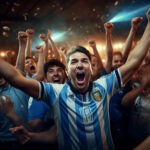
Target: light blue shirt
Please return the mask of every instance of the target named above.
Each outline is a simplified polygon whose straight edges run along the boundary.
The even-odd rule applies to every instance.
[[[28,112],[28,104],[29,96],[20,90],[13,87],[14,86],[9,85],[8,88],[0,88],[0,93],[5,96],[9,96],[11,101],[14,102],[14,109],[17,114],[20,118],[26,122],[27,122]],[[13,127],[13,125],[2,112],[0,109],[0,141],[12,141],[16,140],[11,134],[8,129]]]

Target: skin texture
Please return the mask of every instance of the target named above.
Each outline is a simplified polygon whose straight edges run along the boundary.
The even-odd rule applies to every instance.
[[[53,67],[49,67],[47,72],[46,75],[47,82],[54,83],[62,84],[64,82],[65,78],[65,73],[63,69],[61,67],[57,66],[51,66]]]
[[[112,66],[114,70],[118,68],[123,65],[123,63],[121,55],[117,55],[117,54],[113,56]]]
[[[88,56],[83,53],[79,52],[75,52],[77,53],[74,53],[70,56],[68,66],[68,73],[71,79],[71,82],[74,88],[80,92],[83,93],[87,91],[85,90],[87,90],[89,86],[89,82],[91,78],[92,73],[92,69],[90,61],[88,57]],[[83,78],[79,79],[77,76],[80,74],[83,74]]]
[[[26,59],[25,62],[25,71],[30,75],[34,75],[36,73],[36,64],[33,59]],[[32,67],[32,65],[35,69],[31,69]]]

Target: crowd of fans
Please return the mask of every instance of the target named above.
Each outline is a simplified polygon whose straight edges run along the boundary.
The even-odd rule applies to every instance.
[[[142,37],[136,46],[132,47],[138,28],[141,25],[143,17],[136,17],[131,20],[131,28],[122,51],[117,51],[113,52],[112,39],[112,33],[114,26],[111,22],[104,23],[106,44],[106,60],[105,65],[102,61],[97,49],[95,40],[90,40],[89,45],[93,51],[92,55],[88,50],[81,46],[74,46],[69,50],[65,47],[58,49],[51,36],[50,29],[47,34],[40,34],[41,41],[44,41],[44,45],[36,47],[36,54],[38,58],[37,62],[33,59],[32,52],[32,40],[34,33],[34,29],[27,29],[26,32],[18,31],[19,48],[15,67],[11,63],[10,57],[8,54],[7,62],[0,58],[0,150],[25,150],[33,148],[37,150],[63,149],[67,149],[114,150],[138,150],[142,149],[146,150],[150,149],[150,121],[149,117],[150,113],[150,8],[146,14],[148,22]]]

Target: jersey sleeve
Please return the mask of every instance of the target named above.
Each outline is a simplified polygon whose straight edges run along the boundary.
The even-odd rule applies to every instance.
[[[38,82],[40,83],[39,87],[40,85],[39,92],[39,99],[41,99],[51,106],[53,107],[56,102],[59,98],[60,93],[62,88],[63,88],[64,84],[55,84],[42,82]]]
[[[98,79],[97,81],[96,79],[96,83],[98,83],[102,85],[105,89],[109,95],[109,96],[113,95],[113,94],[117,89],[121,88],[122,84],[122,80],[121,75],[119,69],[115,70],[111,73]]]

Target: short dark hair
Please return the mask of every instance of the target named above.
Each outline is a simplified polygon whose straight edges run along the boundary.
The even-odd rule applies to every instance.
[[[116,55],[121,55],[119,56],[123,57],[122,54],[122,52],[120,51],[115,51],[114,53],[113,51],[113,56]]]
[[[91,62],[91,56],[89,51],[85,48],[81,46],[75,46],[71,48],[68,52],[66,56],[66,61],[68,65],[69,59],[69,58],[73,53],[78,52],[84,53],[84,54],[88,56],[88,57]]]
[[[65,73],[65,65],[62,63],[57,59],[50,59],[49,61],[44,64],[44,73],[45,77],[48,70],[48,68],[53,66],[57,66],[61,67],[64,71]]]
[[[32,57],[28,56],[27,55],[25,59],[33,59],[34,60]]]

